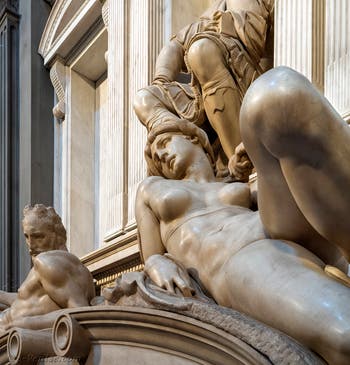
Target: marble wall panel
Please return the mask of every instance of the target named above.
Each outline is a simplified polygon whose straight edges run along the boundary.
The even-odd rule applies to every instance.
[[[324,14],[324,0],[276,0],[275,7],[275,54],[274,58],[275,62],[275,66],[286,65],[302,73],[307,77],[322,91],[324,86],[324,33],[325,29]]]
[[[74,106],[67,115],[68,141],[69,150],[68,153],[68,183],[66,192],[68,200],[67,232],[68,236],[68,241],[71,251],[79,257],[93,250],[94,246],[94,199],[95,177],[94,164],[95,112],[95,87],[74,71],[70,70],[69,104]]]
[[[164,24],[163,15],[163,8],[164,4],[163,0],[129,0],[129,14],[130,33],[128,49],[129,49],[129,61],[128,65],[129,71],[128,94],[129,98],[128,107],[128,146],[127,150],[128,156],[128,164],[127,177],[125,183],[128,201],[127,208],[127,215],[125,223],[125,228],[127,229],[135,224],[135,212],[134,208],[137,188],[139,184],[146,176],[146,165],[143,156],[143,152],[146,139],[146,130],[139,122],[133,110],[133,100],[137,90],[151,83],[155,64],[156,58],[163,45],[163,28]]]
[[[342,116],[349,122],[350,120],[350,31],[350,2],[347,0],[326,0],[326,53],[325,86],[325,95],[335,107]]]
[[[127,121],[126,107],[127,97],[124,90],[127,86],[127,50],[126,48],[128,35],[127,30],[127,15],[128,2],[117,0],[108,1],[108,14],[104,14],[104,18],[108,20],[108,98],[109,102],[108,109],[108,123],[106,123],[106,129],[109,135],[108,146],[106,146],[106,162],[109,167],[107,174],[107,180],[108,184],[105,185],[107,219],[106,224],[106,232],[103,233],[105,242],[109,240],[123,230],[123,219],[125,208],[124,177],[126,169],[126,160],[124,143]]]

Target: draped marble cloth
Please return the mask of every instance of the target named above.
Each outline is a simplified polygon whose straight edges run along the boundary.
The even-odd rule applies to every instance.
[[[186,68],[182,71],[191,75],[191,83],[167,82],[155,83],[149,91],[165,105],[167,109],[182,118],[190,121],[201,127],[209,133],[211,128],[207,122],[203,101],[207,95],[203,95],[199,82],[190,68],[187,61],[187,53],[191,45],[199,39],[209,39],[217,45],[222,53],[227,67],[231,74],[232,78],[242,100],[248,88],[255,79],[262,74],[263,70],[260,65],[260,61],[264,55],[268,32],[271,31],[273,15],[273,0],[255,0],[260,10],[256,12],[241,10],[225,10],[225,1],[217,1],[216,6],[216,11],[209,9],[198,21],[186,27],[173,37],[181,46],[184,52]],[[214,153],[222,159],[226,159],[223,153],[219,140],[215,138],[213,142]],[[150,131],[158,123],[157,118],[152,118],[153,122],[147,126]],[[227,161],[224,161],[217,169],[225,170]],[[220,86],[220,82],[216,82],[216,88],[210,90],[213,94]],[[216,30],[211,26],[215,20]],[[226,22],[226,27],[220,25]],[[226,175],[226,171],[220,174]]]

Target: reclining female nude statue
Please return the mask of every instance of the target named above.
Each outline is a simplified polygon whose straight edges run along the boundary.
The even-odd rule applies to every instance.
[[[185,293],[191,290],[185,276],[173,262],[160,254],[167,252],[186,267],[195,271],[199,279],[218,304],[236,309],[288,334],[319,354],[331,364],[345,365],[350,363],[350,294],[349,281],[346,275],[350,253],[350,225],[348,221],[350,214],[350,129],[322,95],[301,75],[287,68],[282,67],[267,72],[252,84],[243,101],[240,118],[241,134],[245,148],[258,173],[258,211],[251,211],[251,196],[248,184],[216,182],[213,172],[210,145],[203,131],[188,121],[163,123],[149,131],[146,157],[155,176],[148,177],[139,187],[136,204],[137,220],[143,257],[147,260],[145,270],[155,283],[171,291],[176,286]],[[236,149],[237,165],[245,166],[244,150]]]
[[[52,312],[65,308],[88,306],[95,293],[92,275],[76,256],[67,251],[66,242],[66,231],[60,218],[52,207],[47,207],[41,204],[33,206],[28,206],[24,208],[23,229],[33,266],[25,280],[21,285],[17,293],[11,293],[0,291],[0,303],[1,309],[6,308],[0,315],[0,334],[12,327],[17,327],[31,329],[51,328],[56,317],[51,315]]]

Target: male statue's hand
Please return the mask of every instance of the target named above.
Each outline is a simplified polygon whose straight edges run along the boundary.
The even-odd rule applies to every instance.
[[[172,293],[176,292],[177,287],[185,297],[190,297],[195,294],[195,290],[192,288],[189,276],[185,268],[178,264],[168,257],[156,254],[158,255],[153,255],[148,258],[145,263],[144,271],[156,285]]]
[[[242,142],[236,147],[234,155],[229,159],[228,168],[231,175],[238,181],[245,182],[249,182],[249,176],[252,172],[253,168],[253,165],[248,155]]]

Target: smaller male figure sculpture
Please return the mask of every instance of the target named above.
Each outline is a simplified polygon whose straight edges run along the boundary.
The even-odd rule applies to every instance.
[[[48,207],[38,204],[33,207],[28,205],[24,209],[23,230],[32,260],[33,266],[25,280],[20,287],[17,294],[0,291],[0,310],[7,307],[0,315],[0,333],[12,327],[19,327],[33,329],[50,328],[53,324],[54,318],[50,313],[60,309],[84,306],[88,306],[95,294],[92,276],[88,270],[77,257],[67,251],[66,242],[66,231],[60,218],[52,207]]]

